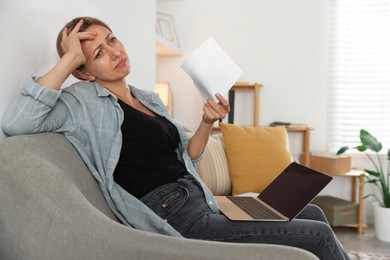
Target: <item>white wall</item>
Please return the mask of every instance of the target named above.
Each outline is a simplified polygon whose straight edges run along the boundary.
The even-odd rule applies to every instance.
[[[128,79],[129,83],[141,88],[153,90],[155,81],[155,17],[156,5],[155,1],[135,0],[114,0],[110,1],[100,0],[53,0],[0,0],[0,29],[1,33],[0,48],[0,76],[2,83],[0,90],[0,122],[6,108],[14,101],[27,77],[31,75],[42,75],[58,61],[58,57],[56,53],[55,42],[58,32],[68,21],[77,16],[95,16],[106,22],[125,45],[130,58],[132,72]],[[0,130],[0,139],[6,135]],[[65,83],[71,83],[73,79]]]

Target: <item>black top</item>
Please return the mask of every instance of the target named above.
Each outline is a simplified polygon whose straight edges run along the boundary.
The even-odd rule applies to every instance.
[[[165,118],[160,116],[152,116],[144,113],[134,108],[119,100],[119,103],[124,112],[124,121],[121,127],[123,138],[123,142],[119,161],[114,172],[114,180],[123,188],[139,199],[155,188],[164,184],[175,181],[185,173],[186,169],[183,163],[179,161],[175,150],[178,146],[180,139],[179,134],[175,126]]]

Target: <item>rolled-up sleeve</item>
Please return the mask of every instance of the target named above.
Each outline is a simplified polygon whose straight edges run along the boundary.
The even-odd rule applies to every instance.
[[[6,112],[2,121],[2,130],[9,135],[27,134],[41,132],[55,131],[65,124],[67,117],[67,108],[63,103],[58,100],[62,92],[61,90],[54,90],[43,87],[33,80],[36,78],[30,78],[23,87],[20,95],[16,101]]]

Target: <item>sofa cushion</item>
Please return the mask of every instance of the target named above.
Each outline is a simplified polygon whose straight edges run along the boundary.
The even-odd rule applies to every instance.
[[[293,160],[289,150],[288,136],[285,127],[262,127],[240,126],[229,124],[221,124],[221,129],[226,149],[232,185],[232,194],[235,195],[250,192],[254,192],[259,193],[265,189]]]
[[[223,143],[221,139],[222,135],[218,135],[210,137],[207,145],[202,159],[196,166],[197,171],[202,179],[213,193],[215,195],[229,195],[231,192],[231,182],[229,172],[228,163]]]

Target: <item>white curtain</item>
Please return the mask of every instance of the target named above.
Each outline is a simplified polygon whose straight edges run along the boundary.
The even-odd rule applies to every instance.
[[[375,135],[385,148],[390,148],[390,0],[332,0],[331,16],[330,49],[330,71],[329,108],[328,151],[334,151],[345,145],[356,146],[359,141],[359,130],[364,129]]]

